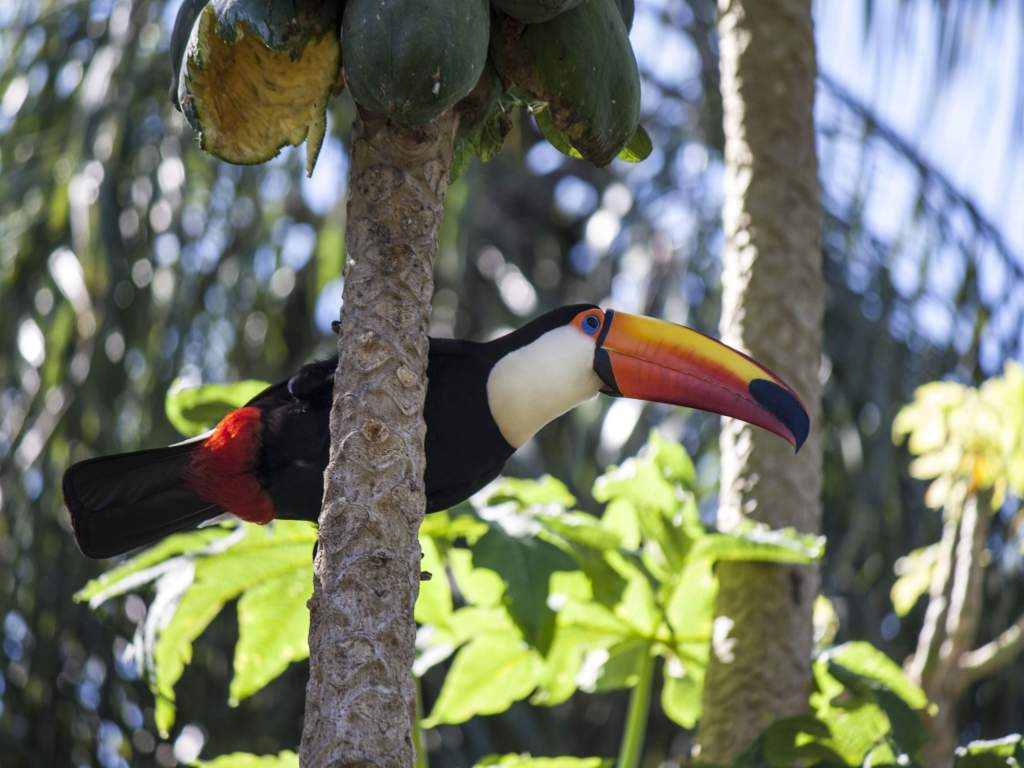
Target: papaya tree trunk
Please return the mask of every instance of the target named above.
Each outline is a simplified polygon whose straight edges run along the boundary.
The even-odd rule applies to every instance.
[[[821,449],[819,440],[820,388],[818,376],[822,356],[823,300],[820,206],[813,115],[816,68],[810,0],[718,0],[726,170],[723,220],[726,240],[722,277],[723,306],[720,330],[724,340],[761,360],[792,384],[803,399],[811,418],[812,434],[798,455],[771,435],[734,420],[725,420],[721,439],[721,526],[731,528],[746,517],[776,527],[793,526],[806,533],[820,530]],[[719,564],[719,587],[711,657],[704,688],[704,711],[698,734],[698,757],[713,763],[728,763],[775,719],[805,711],[811,686],[812,612],[819,579],[815,568],[727,562]]]
[[[338,364],[331,417],[331,446],[310,604],[310,671],[301,748],[301,764],[310,768],[354,766],[413,766],[412,722],[415,715],[415,692],[411,670],[414,657],[414,604],[418,594],[421,556],[417,534],[425,510],[423,406],[427,387],[428,326],[433,285],[433,264],[452,154],[456,117],[449,113],[417,129],[402,129],[382,118],[360,115],[354,127],[347,216],[347,253]]]

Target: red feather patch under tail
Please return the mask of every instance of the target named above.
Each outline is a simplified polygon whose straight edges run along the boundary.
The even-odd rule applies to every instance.
[[[194,454],[183,476],[186,485],[202,498],[214,503],[243,520],[262,524],[274,519],[273,505],[255,473],[259,461],[261,422],[261,413],[257,407],[249,406],[233,411],[223,418],[210,436]]]

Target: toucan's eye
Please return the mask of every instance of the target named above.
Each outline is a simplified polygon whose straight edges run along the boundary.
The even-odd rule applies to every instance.
[[[597,333],[601,326],[601,320],[595,315],[588,315],[583,319],[582,324],[583,330],[590,335]]]

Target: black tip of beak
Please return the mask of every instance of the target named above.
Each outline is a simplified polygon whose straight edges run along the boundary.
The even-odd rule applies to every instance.
[[[809,418],[798,398],[790,392],[772,381],[761,379],[754,379],[749,385],[749,390],[754,399],[787,427],[794,439],[796,451],[804,444],[809,432]]]

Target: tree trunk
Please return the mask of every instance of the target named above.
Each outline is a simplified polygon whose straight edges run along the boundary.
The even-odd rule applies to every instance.
[[[727,240],[723,265],[723,309],[720,331],[725,340],[765,362],[797,390],[811,415],[812,432],[805,446],[796,456],[772,435],[731,419],[722,424],[720,525],[728,529],[745,517],[776,527],[793,526],[804,532],[818,532],[820,525],[821,448],[817,430],[821,389],[817,375],[821,364],[824,292],[822,273],[820,205],[813,114],[816,68],[810,0],[719,0],[719,26],[726,159],[724,225]],[[775,719],[805,711],[811,686],[812,610],[818,584],[816,568],[744,563],[721,563],[712,653],[704,690],[704,713],[699,728],[697,752],[702,760],[728,763]]]
[[[956,704],[965,689],[976,677],[964,660],[969,658],[982,612],[984,567],[983,560],[991,513],[991,492],[977,492],[968,496],[956,520],[947,517],[939,562],[935,571],[929,602],[916,653],[906,665],[910,677],[922,687],[936,711],[923,717],[927,737],[919,761],[926,768],[946,768],[953,764],[953,753],[957,739]]]
[[[456,118],[448,114],[416,130],[401,129],[381,118],[361,115],[355,123],[347,215],[347,257],[338,362],[331,419],[331,446],[310,606],[310,669],[300,763],[308,768],[369,766],[405,768],[414,764],[412,725],[415,714],[415,693],[411,670],[414,657],[414,605],[418,592],[421,555],[416,535],[425,510],[423,405],[427,386],[428,326],[433,285],[433,264],[451,160]]]

